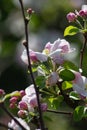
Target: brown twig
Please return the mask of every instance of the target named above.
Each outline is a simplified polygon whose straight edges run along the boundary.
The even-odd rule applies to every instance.
[[[83,44],[82,48],[80,52],[80,65],[79,65],[82,70],[83,60],[84,52],[86,48],[87,40],[87,33],[84,33],[83,35],[85,40]]]
[[[24,21],[25,29],[25,33],[26,41],[25,46],[28,60],[28,66],[29,64],[28,69],[29,69],[32,80],[32,82],[33,82],[36,93],[38,105],[39,117],[39,119],[41,130],[45,130],[44,121],[43,120],[41,108],[39,96],[39,91],[36,85],[35,81],[32,70],[30,59],[29,51],[29,47],[28,40],[29,42],[28,37],[28,26],[27,28],[28,24],[28,23],[30,19],[27,19],[25,16],[24,9],[23,5],[22,0],[19,0],[21,7],[23,17]]]
[[[70,115],[74,114],[71,112],[59,111],[48,109],[47,108],[47,112],[50,112],[58,114]]]
[[[64,93],[64,91],[62,89],[62,82],[57,82],[57,85],[60,91],[60,93],[63,97],[66,104],[70,107],[74,109],[75,109],[78,104],[78,101],[74,101],[70,99],[68,95]]]

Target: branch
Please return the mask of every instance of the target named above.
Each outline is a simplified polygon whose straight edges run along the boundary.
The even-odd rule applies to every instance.
[[[62,89],[62,82],[57,82],[57,85],[59,89],[61,94],[64,98],[64,100],[68,106],[74,109],[74,107],[75,109],[78,104],[78,101],[74,101],[69,98],[69,96],[64,93]]]
[[[29,23],[30,19],[27,19],[25,16],[24,9],[23,5],[22,0],[19,0],[21,7],[23,17],[24,21],[25,29],[25,38],[26,36],[25,46],[27,54],[28,62],[28,66],[29,64],[28,69],[29,69],[32,80],[32,82],[33,82],[36,93],[38,105],[39,117],[39,119],[41,130],[45,130],[44,123],[42,116],[41,105],[40,106],[39,92],[38,88],[37,88],[33,74],[30,60],[29,50],[28,37],[28,26],[27,28],[28,24],[28,21]]]
[[[58,114],[70,115],[74,114],[71,112],[59,111],[48,109],[47,108],[47,112],[50,112]]]
[[[80,52],[80,65],[79,65],[82,70],[83,59],[84,53],[84,52],[86,48],[87,38],[87,33],[85,33],[84,36],[85,40],[83,44],[82,48]]]

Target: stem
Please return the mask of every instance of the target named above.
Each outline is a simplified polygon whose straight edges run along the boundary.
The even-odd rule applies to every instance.
[[[24,127],[12,114],[8,111],[3,102],[1,104],[0,102],[0,106],[12,119],[23,129],[21,130],[26,130],[26,128],[24,128]]]
[[[76,20],[76,22],[82,30],[83,29],[84,29],[80,22],[81,21]]]
[[[4,124],[0,122],[0,127],[7,128],[5,129],[13,130],[13,129]]]
[[[39,119],[41,130],[45,130],[44,123],[42,116],[41,105],[40,106],[39,92],[38,88],[37,88],[33,74],[30,60],[29,50],[28,37],[28,30],[27,26],[30,19],[28,21],[25,16],[24,9],[23,5],[22,0],[19,0],[21,7],[23,18],[24,20],[25,30],[26,44],[25,46],[27,54],[28,62],[28,66],[29,64],[28,69],[29,69],[32,80],[32,81],[34,85],[35,90],[37,98],[38,106],[39,115]]]
[[[59,111],[48,109],[47,108],[47,112],[51,112],[59,114],[72,115],[72,112]]]
[[[86,33],[82,36],[84,36],[85,40],[83,44],[82,48],[80,52],[80,65],[79,65],[82,70],[83,60],[84,52],[86,48],[87,38],[87,33]]]

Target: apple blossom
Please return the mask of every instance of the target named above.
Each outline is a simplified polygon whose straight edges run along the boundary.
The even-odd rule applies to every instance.
[[[52,86],[56,84],[59,78],[58,74],[56,73],[58,72],[52,72],[48,77],[46,83],[48,86]]]
[[[33,83],[32,85],[31,85],[25,89],[25,93],[26,95],[22,97],[22,101],[26,102],[28,105],[28,110],[30,111],[34,111],[34,109],[33,108],[37,106],[37,99],[36,94]]]
[[[30,59],[32,63],[39,62],[43,62],[47,61],[48,57],[50,57],[54,62],[59,64],[63,63],[64,60],[66,60],[65,55],[68,53],[70,53],[74,51],[74,49],[70,48],[70,44],[64,39],[58,39],[55,41],[54,42],[52,45],[49,41],[47,44],[46,44],[44,49],[41,54],[41,52],[35,52],[31,50],[29,50]],[[27,55],[25,49],[22,54],[21,58],[24,62],[28,64]]]
[[[70,48],[70,46],[69,42],[68,42],[64,39],[57,39],[56,42],[55,40],[53,44],[49,43],[47,43],[43,51],[43,53],[46,53],[44,54],[48,53],[48,56],[52,58],[51,59],[56,63],[61,64],[65,61],[63,60],[66,60],[66,56],[65,58],[66,54],[73,52],[75,49],[74,48]],[[50,47],[48,47],[49,44]]]
[[[75,91],[82,96],[87,97],[87,89],[86,91],[87,83],[87,78],[83,76],[80,76],[82,75],[78,72],[75,72],[75,79],[73,81],[73,90]]]
[[[34,85],[32,83],[30,86],[25,89],[25,94],[29,96],[33,96],[31,95],[36,94],[34,87]]]
[[[17,124],[16,123],[12,118],[11,122],[8,123],[8,127],[12,128],[14,130],[22,130],[22,128]],[[20,125],[24,125],[22,126],[26,128],[26,130],[30,130],[30,128],[24,120],[20,118],[14,117],[22,124]],[[9,128],[8,130],[10,130]]]
[[[31,50],[29,52],[31,63],[40,62],[38,61],[43,62],[47,61],[47,56],[44,54],[40,52],[35,52]],[[27,64],[28,64],[27,53],[26,55],[26,50],[24,50],[22,54],[21,59]]]

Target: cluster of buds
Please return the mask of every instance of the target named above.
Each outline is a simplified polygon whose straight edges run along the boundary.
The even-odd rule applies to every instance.
[[[78,12],[79,11],[75,11],[75,13],[71,12],[67,14],[67,18],[69,22],[75,22],[76,21],[78,17],[80,17],[84,19],[86,19],[87,17],[87,5],[83,5],[81,10]]]
[[[17,107],[18,101],[20,101],[23,96],[25,95],[25,91],[23,90],[17,92],[20,94],[16,96],[13,95],[10,99],[9,101],[10,103],[10,108],[13,109]]]
[[[36,94],[33,83],[32,85],[31,85],[24,90],[26,91],[23,90],[19,91],[19,96],[12,96],[10,99],[10,108],[13,109],[17,108],[18,110],[17,115],[18,113],[18,117],[22,118],[26,118],[29,114],[29,113],[36,112],[33,110],[37,109],[38,106]],[[41,109],[43,112],[47,110],[47,104],[43,102],[41,102]],[[40,99],[41,101],[41,97],[40,95]]]

